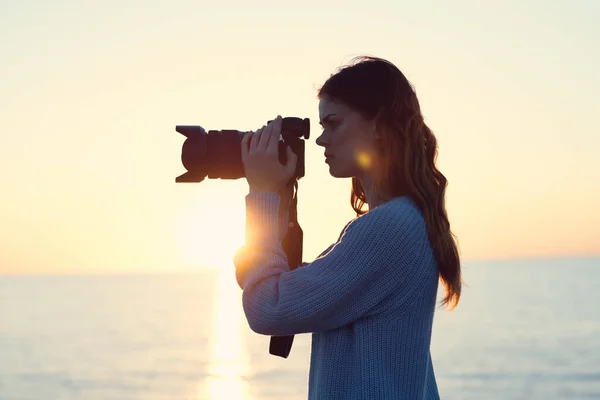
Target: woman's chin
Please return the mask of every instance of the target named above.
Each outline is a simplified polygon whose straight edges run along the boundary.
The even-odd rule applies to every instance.
[[[329,166],[329,172],[331,176],[335,178],[339,178],[338,174],[336,172],[335,168],[334,168],[331,166]]]
[[[332,177],[339,178],[348,178],[353,176],[354,175],[346,173],[342,170],[336,169],[334,166],[330,165],[329,168],[329,172]]]

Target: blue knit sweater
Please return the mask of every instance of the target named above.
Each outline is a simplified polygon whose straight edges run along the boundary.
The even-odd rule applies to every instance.
[[[243,308],[251,330],[263,335],[283,335],[312,333],[312,346],[309,377],[309,400],[336,400],[439,399],[430,351],[430,343],[438,283],[438,271],[422,214],[409,197],[397,197],[350,221],[336,242],[312,262],[291,271],[281,245],[278,221],[279,195],[268,192],[252,192],[246,198],[246,242],[235,258],[237,280],[243,291]]]

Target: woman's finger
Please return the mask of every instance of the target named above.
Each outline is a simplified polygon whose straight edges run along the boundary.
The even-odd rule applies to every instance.
[[[274,121],[271,121],[266,127],[261,134],[261,137],[259,142],[257,145],[257,149],[264,150],[266,150],[269,142],[274,125]]]
[[[242,161],[245,162],[248,153],[249,147],[249,141],[253,135],[254,132],[250,131],[251,132],[246,132],[243,136],[241,142],[241,151]]]
[[[263,126],[263,127],[254,132],[251,139],[250,146],[250,151],[251,151],[257,148],[260,138],[266,126]]]
[[[273,128],[269,135],[270,136],[267,149],[271,152],[274,153],[278,151],[279,138],[281,134],[282,120],[281,116],[277,116],[277,117],[273,122]]]

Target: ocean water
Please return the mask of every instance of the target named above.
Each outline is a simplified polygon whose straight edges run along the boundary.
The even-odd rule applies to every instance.
[[[78,399],[93,400],[273,399],[282,400],[306,399],[310,342],[310,335],[297,335],[289,359],[268,355],[269,337],[254,334],[248,327],[241,308],[240,292],[230,271],[174,275],[86,276],[0,276],[0,400]],[[600,258],[465,263],[463,270],[466,285],[459,308],[451,312],[440,310],[436,314],[432,343],[432,355],[442,399],[529,399],[600,399]]]

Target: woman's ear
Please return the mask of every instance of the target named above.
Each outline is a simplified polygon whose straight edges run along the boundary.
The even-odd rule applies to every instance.
[[[380,140],[381,139],[381,135],[380,133],[384,127],[381,122],[380,119],[381,118],[375,118],[373,121],[372,129],[374,133],[374,136],[376,140]]]

